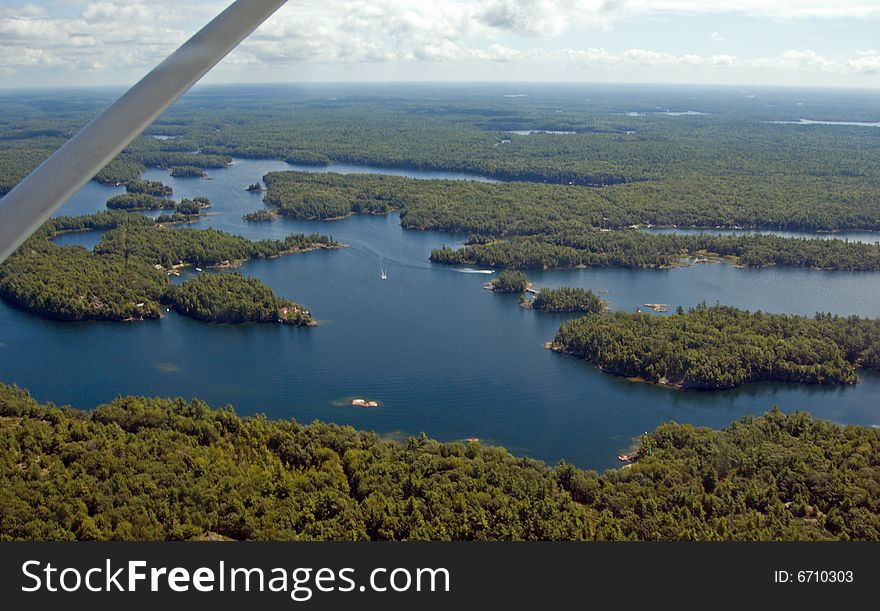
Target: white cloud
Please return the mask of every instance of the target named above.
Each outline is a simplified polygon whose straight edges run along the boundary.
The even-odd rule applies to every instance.
[[[836,63],[811,50],[792,49],[784,52],[777,60],[780,66],[784,68],[788,68],[812,70],[832,70],[838,68]]]
[[[478,13],[479,22],[489,27],[527,35],[556,36],[575,26],[607,27],[618,6],[624,3],[619,0],[491,0],[485,8]]]
[[[847,63],[848,68],[860,74],[870,74],[868,75],[880,74],[880,51],[872,50],[867,51],[860,51],[856,53],[856,57],[850,59]]]
[[[880,15],[880,4],[874,0],[777,0],[770,2],[763,0],[727,0],[717,1],[695,0],[622,0],[622,8],[630,13],[713,14],[742,14],[754,16],[781,18],[803,18],[816,17],[825,18],[864,17]]]
[[[571,32],[613,31],[615,24],[642,15],[734,14],[778,18],[861,18],[880,15],[880,0],[776,0],[728,0],[724,2],[680,0],[296,0],[280,10],[223,63],[240,74],[248,67],[284,76],[284,68],[302,68],[304,64],[319,66],[352,66],[360,64],[467,64],[542,66],[563,62],[569,65],[599,67],[624,66],[641,70],[660,69],[753,70],[846,75],[856,80],[880,75],[880,52],[871,50],[829,57],[807,49],[794,49],[769,57],[747,59],[731,54],[672,53],[665,49],[589,47],[559,49],[558,38],[571,45]],[[230,0],[58,0],[14,6],[10,0],[0,0],[0,66],[5,74],[34,75],[52,69],[69,79],[133,80],[172,51],[209,18],[224,8]],[[715,43],[725,42],[725,37],[717,30],[708,37]]]

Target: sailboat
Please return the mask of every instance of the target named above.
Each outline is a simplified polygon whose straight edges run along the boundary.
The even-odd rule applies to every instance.
[[[385,269],[381,267],[381,271],[380,276],[382,280],[386,280],[387,278],[387,274]]]

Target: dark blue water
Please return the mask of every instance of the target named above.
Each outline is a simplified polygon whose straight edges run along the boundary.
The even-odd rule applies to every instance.
[[[516,297],[496,295],[480,287],[490,276],[430,264],[430,249],[460,241],[465,236],[401,230],[397,216],[352,218],[329,223],[280,220],[273,223],[245,224],[239,216],[262,206],[260,197],[243,190],[268,170],[289,168],[283,162],[239,161],[228,169],[209,172],[213,180],[177,179],[152,169],[145,178],[173,185],[176,197],[209,196],[215,207],[195,226],[213,226],[253,238],[278,237],[297,231],[327,233],[352,247],[246,263],[241,272],[259,277],[281,295],[309,305],[321,326],[307,330],[277,325],[208,325],[169,313],[164,320],[139,323],[61,323],[44,320],[0,304],[0,380],[28,387],[38,399],[89,407],[123,394],[200,397],[217,407],[232,402],[241,414],[264,412],[271,417],[334,421],[400,438],[424,432],[443,441],[475,437],[551,463],[562,458],[587,468],[615,467],[616,455],[630,446],[634,437],[667,419],[719,427],[748,414],[759,414],[776,404],[788,411],[799,409],[842,423],[880,424],[880,376],[867,374],[855,387],[818,387],[776,384],[752,385],[728,392],[679,391],[637,383],[601,373],[588,364],[543,349],[564,317],[519,309]],[[690,306],[704,300],[769,311],[811,314],[818,310],[880,317],[880,274],[835,273],[785,269],[743,270],[719,263],[668,270],[590,269],[529,274],[537,286],[573,285],[600,290],[616,309],[632,310],[648,301]],[[97,211],[116,190],[89,184],[61,212],[73,214]],[[381,401],[382,407],[371,411],[349,407],[353,396]],[[65,235],[62,240],[92,246],[98,233]],[[387,281],[380,280],[381,267],[388,271]]]

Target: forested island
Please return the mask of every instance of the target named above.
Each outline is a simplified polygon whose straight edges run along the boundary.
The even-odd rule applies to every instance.
[[[386,214],[403,206],[407,196],[406,187],[420,181],[400,177],[377,174],[358,174],[287,172],[272,172],[262,176],[267,188],[263,203],[277,210],[279,214],[301,219],[318,219],[323,220],[343,218],[353,213],[370,214]]]
[[[594,313],[604,312],[607,308],[607,304],[592,291],[579,288],[565,287],[553,288],[555,289],[545,288],[540,289],[533,300],[523,302],[524,306],[535,310],[559,313],[565,312]]]
[[[202,167],[198,167],[189,165],[187,166],[175,166],[170,169],[170,173],[172,177],[181,178],[200,178],[206,176],[206,172]]]
[[[562,324],[552,343],[554,350],[589,360],[605,372],[676,387],[702,389],[723,389],[760,381],[774,381],[819,384],[853,384],[858,381],[856,370],[862,368],[880,371],[880,320],[819,314],[814,317],[749,312],[727,306],[703,304],[687,311],[681,310],[670,316],[620,312],[590,315]]]
[[[47,240],[31,239],[0,266],[0,298],[32,313],[61,320],[139,320],[160,317],[160,297],[165,289],[167,281],[164,274],[142,259],[119,256],[98,256],[81,247],[70,246],[60,247]]]
[[[171,175],[177,177],[203,177],[207,168],[221,169],[233,162],[231,157],[224,155],[212,155],[189,152],[193,149],[192,143],[182,139],[168,140],[158,144],[148,143],[153,139],[140,138],[137,142],[108,164],[94,179],[103,184],[124,184],[139,180],[148,167],[156,167],[169,170]]]
[[[160,197],[171,197],[173,194],[173,188],[158,181],[150,181],[138,179],[130,181],[126,184],[126,192],[134,194],[145,194]]]
[[[558,234],[540,235],[470,244],[462,248],[443,247],[432,251],[430,260],[437,263],[498,268],[535,269],[613,266],[635,268],[664,268],[685,265],[688,258],[724,258],[737,265],[748,267],[784,266],[834,271],[880,271],[880,243],[862,243],[839,240],[792,238],[758,234],[721,236],[708,234],[651,234],[633,230],[607,231],[588,229],[580,232],[565,231]]]
[[[107,232],[93,250],[98,255],[123,255],[134,256],[167,268],[181,264],[203,267],[240,263],[249,259],[263,259],[327,248],[337,248],[342,246],[323,234],[292,234],[281,240],[268,240],[252,241],[245,238],[215,229],[167,228],[156,224],[134,227],[123,226]]]
[[[170,210],[185,214],[198,214],[202,209],[211,207],[210,199],[202,196],[189,199],[183,199],[178,202],[164,195],[157,195],[143,191],[136,190],[125,194],[112,197],[106,201],[106,207],[111,210],[139,211],[150,210]]]
[[[268,210],[259,210],[243,215],[242,220],[249,222],[267,222],[275,220],[278,215]]]
[[[177,312],[195,319],[210,322],[235,323],[258,322],[279,322],[301,326],[316,326],[309,311],[299,304],[277,297],[271,288],[255,278],[247,278],[238,273],[225,273],[213,274],[205,273],[178,286],[171,286],[166,289],[161,300],[173,306]]]
[[[400,443],[342,426],[237,416],[230,406],[215,411],[199,400],[123,397],[89,412],[40,404],[19,388],[0,385],[0,496],[0,540],[180,540],[216,537],[240,540],[872,540],[880,540],[880,466],[873,457],[880,455],[880,431],[867,427],[842,427],[799,413],[786,415],[775,409],[760,418],[748,417],[720,431],[673,423],[663,424],[640,440],[640,459],[629,468],[596,473],[561,463],[554,467],[476,443],[439,443],[423,436]]]
[[[531,285],[523,272],[515,271],[505,270],[485,286],[496,292],[501,293],[522,293]]]
[[[231,275],[222,279],[200,278],[185,283],[180,287],[169,288],[168,275],[172,269],[185,265],[204,266],[230,266],[250,258],[265,258],[322,248],[334,248],[340,246],[326,236],[294,234],[284,239],[254,242],[216,230],[175,229],[165,228],[144,216],[109,210],[91,216],[53,218],[0,266],[0,298],[36,314],[61,320],[97,320],[130,321],[161,317],[162,304],[178,305],[183,313],[199,319],[220,322],[275,321],[301,325],[312,325],[310,314],[299,304],[276,297],[269,288],[258,281]],[[50,240],[60,232],[102,228],[108,230],[92,252],[77,246],[58,246]],[[224,298],[231,299],[228,307],[221,304]]]

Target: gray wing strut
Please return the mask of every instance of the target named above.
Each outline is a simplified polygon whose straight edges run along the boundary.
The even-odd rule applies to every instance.
[[[111,106],[79,132],[0,200],[0,263],[4,260],[57,209],[120,152],[165,110],[254,30],[284,4],[287,0],[237,0],[147,75]]]

